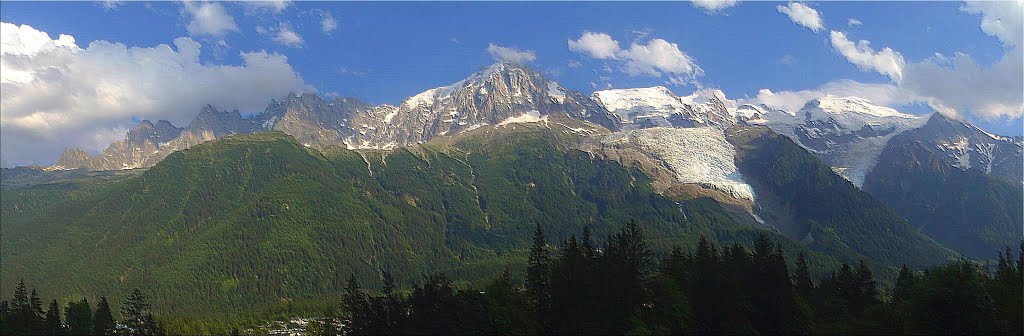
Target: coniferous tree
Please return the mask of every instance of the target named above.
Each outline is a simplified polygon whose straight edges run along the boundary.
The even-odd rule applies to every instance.
[[[909,297],[917,279],[914,273],[907,265],[903,265],[901,268],[892,290],[891,300],[896,306],[901,306]]]
[[[15,289],[15,292],[11,302],[10,324],[8,327],[12,335],[23,335],[32,332],[32,322],[34,318],[28,293],[23,280],[19,280],[19,282]]]
[[[121,316],[131,335],[152,335],[156,333],[154,322],[151,317],[151,308],[146,298],[142,293],[140,289],[135,288],[124,301],[121,308]]]
[[[438,275],[432,275],[425,277],[422,283],[414,287],[408,299],[409,303],[409,314],[406,334],[410,333],[435,335],[444,334],[465,334],[459,331],[468,323],[468,316],[459,316],[461,302],[451,286],[451,282],[445,277]]]
[[[589,226],[584,226],[582,236],[580,242],[580,248],[581,252],[586,259],[592,260],[597,257],[597,252],[595,247],[593,243],[593,239],[591,231]]]
[[[366,335],[369,331],[368,313],[369,309],[368,302],[366,296],[362,291],[359,285],[354,273],[350,277],[347,283],[343,299],[345,304],[348,308],[349,312],[349,322],[346,326],[347,328],[347,334],[356,335]]]
[[[45,315],[42,306],[42,302],[40,298],[36,289],[32,289],[30,296],[30,301],[31,319],[30,321],[31,329],[35,332],[46,330]]]
[[[725,281],[725,274],[721,266],[719,255],[715,246],[702,236],[699,240],[692,259],[693,263],[692,275],[687,290],[693,313],[692,326],[692,333],[699,334],[722,334],[728,330],[727,311],[723,304],[734,304],[730,303],[724,303],[719,294],[725,293],[722,288]]]
[[[115,324],[109,304],[105,296],[101,296],[97,304],[97,308],[95,311],[94,317],[93,334],[96,335],[110,335],[114,333],[115,328]]]
[[[1019,299],[1024,296],[1024,275],[1011,249],[1007,247],[1004,253],[1000,253],[995,274],[991,279],[987,280],[986,288],[993,300],[994,308],[998,313],[994,318],[993,332],[1009,334],[1023,334],[1024,323],[1020,320],[1024,319],[1024,300]]]
[[[872,305],[880,303],[880,297],[875,279],[873,273],[864,260],[860,260],[856,272],[856,282],[857,298],[854,302],[854,310],[858,312],[862,311]]]
[[[550,267],[551,263],[544,232],[540,224],[537,223],[532,245],[529,253],[526,280],[526,286],[527,292],[530,298],[531,310],[534,316],[534,320],[538,323],[539,332],[547,334],[551,333],[550,313],[551,309],[550,274]]]
[[[555,263],[556,267],[552,275],[551,285],[552,311],[552,320],[558,324],[553,327],[563,333],[580,330],[582,322],[582,314],[587,308],[581,305],[584,298],[586,287],[585,270],[588,266],[588,261],[581,250],[575,235],[572,235],[565,245],[561,248],[559,257]]]
[[[63,326],[61,322],[61,310],[56,300],[53,300],[50,304],[46,312],[46,330],[47,334],[52,335],[63,335],[64,331]]]
[[[68,303],[64,311],[65,317],[65,321],[68,326],[69,334],[74,335],[89,335],[96,334],[105,335],[111,333],[96,333],[94,327],[94,320],[92,311],[86,298],[84,298],[77,302]]]
[[[641,322],[634,318],[634,314],[646,298],[642,284],[645,279],[645,274],[649,265],[650,255],[637,221],[631,219],[617,234],[613,235],[609,241],[604,263],[608,286],[605,290],[608,297],[608,314],[605,318],[606,325],[605,329],[614,333],[621,333],[631,329],[642,329],[629,326],[632,322]]]
[[[529,313],[527,298],[514,284],[511,271],[507,269],[486,287],[484,299],[492,330],[501,335],[521,335],[528,334],[534,331],[530,326],[529,322],[532,317]]]

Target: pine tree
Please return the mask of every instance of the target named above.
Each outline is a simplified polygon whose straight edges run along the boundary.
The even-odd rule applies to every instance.
[[[135,288],[124,301],[121,308],[121,315],[124,320],[124,324],[129,328],[129,333],[133,335],[151,335],[156,331],[152,329],[153,325],[150,319],[151,310],[146,298],[142,293],[140,289]]]
[[[11,302],[11,319],[9,328],[12,334],[21,335],[31,333],[33,317],[29,296],[25,285],[24,280],[20,280],[15,289],[15,293]]]
[[[880,302],[880,296],[877,287],[877,285],[872,272],[864,260],[860,260],[856,274],[856,288],[859,294],[854,302],[854,311],[860,312],[869,307]]]
[[[685,288],[689,277],[689,262],[688,258],[683,252],[681,247],[675,246],[670,254],[666,257],[662,259],[659,265],[659,272],[663,275],[668,277],[674,281],[679,288]]]
[[[109,304],[105,296],[101,296],[98,302],[94,317],[93,335],[112,335],[114,332],[115,324]]]
[[[565,245],[560,250],[560,255],[556,262],[551,281],[552,321],[556,321],[558,325],[552,326],[562,333],[580,329],[580,313],[584,311],[585,307],[579,305],[583,299],[584,283],[583,275],[586,262],[575,235],[572,235]]]
[[[46,330],[49,335],[62,335],[64,332],[63,327],[61,321],[61,310],[56,300],[53,300],[50,304],[46,313]]]
[[[368,312],[369,308],[367,299],[360,287],[354,273],[350,277],[347,283],[343,300],[349,311],[349,323],[346,325],[347,329],[347,334],[354,335],[363,335],[368,333]]]
[[[382,308],[382,332],[385,334],[394,334],[400,332],[403,318],[402,313],[403,308],[402,303],[395,291],[396,287],[391,273],[386,271],[382,271],[383,275],[384,285],[382,288],[383,301]]]
[[[30,296],[30,312],[29,316],[31,316],[30,323],[31,328],[36,332],[46,330],[45,319],[45,314],[42,307],[42,302],[38,295],[36,289],[32,289]]]
[[[96,333],[94,327],[94,321],[92,311],[86,298],[84,298],[77,302],[70,302],[65,308],[65,322],[67,323],[69,332],[72,335],[88,335],[97,334],[106,335],[111,333]]]
[[[637,310],[646,299],[643,286],[645,275],[650,263],[650,254],[637,221],[631,220],[616,234],[610,239],[608,251],[605,257],[609,282],[606,295],[611,303],[609,311],[610,315],[605,319],[609,324],[608,330],[618,334],[629,330],[629,324]]]
[[[547,247],[545,235],[541,225],[537,223],[530,252],[528,259],[528,265],[526,279],[526,289],[531,301],[531,311],[534,315],[535,319],[539,324],[539,333],[549,334],[552,332],[550,321],[551,302],[550,297],[550,257]]]
[[[722,275],[721,266],[716,247],[701,235],[693,256],[693,275],[687,289],[693,313],[692,333],[699,334],[722,334],[725,330],[724,324],[728,321],[722,321],[725,317],[721,305],[721,299],[718,295],[724,282]]]
[[[593,239],[591,231],[589,226],[584,226],[582,236],[580,243],[580,249],[584,257],[591,260],[597,257],[596,256],[597,252],[593,244]]]
[[[907,265],[903,265],[901,268],[892,290],[892,302],[898,306],[899,306],[908,300],[917,279],[914,273]]]

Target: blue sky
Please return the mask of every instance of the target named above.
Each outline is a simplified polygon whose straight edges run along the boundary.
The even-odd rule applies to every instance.
[[[453,2],[432,3],[298,2],[272,3],[192,3],[0,2],[0,21],[46,33],[54,41],[62,34],[70,35],[79,49],[91,50],[90,41],[107,41],[125,45],[94,49],[98,55],[121,54],[134,70],[106,82],[128,81],[136,75],[151,81],[170,76],[169,82],[196,83],[194,92],[159,86],[164,95],[187,95],[179,99],[153,98],[151,104],[115,105],[125,111],[92,117],[92,109],[126,97],[103,99],[62,122],[5,118],[4,131],[52,142],[54,129],[81,127],[83,137],[99,146],[110,138],[119,138],[132,120],[165,118],[180,125],[196,112],[202,99],[256,113],[269,98],[291,90],[312,88],[324,95],[352,96],[372,103],[394,103],[427,89],[452,83],[496,60],[487,50],[491,44],[531,54],[528,64],[569,88],[588,93],[597,89],[664,85],[683,96],[700,87],[722,89],[729,98],[796,106],[814,95],[855,93],[878,103],[917,113],[929,112],[937,105],[998,134],[1021,135],[1020,14],[1018,1],[997,4],[952,2],[722,2],[712,7],[682,2],[636,3],[475,3]],[[146,70],[147,61],[174,54],[142,55],[131,48],[152,49],[164,43],[181,53],[174,40],[185,37],[200,44],[198,62],[177,74],[163,66],[160,71]],[[688,69],[670,64],[650,65],[662,56],[656,53],[641,60],[628,52],[633,45],[651,46],[654,39],[671,43],[688,61]],[[567,42],[580,39],[585,31],[615,40],[622,49],[602,59],[584,48],[570,49]],[[285,83],[248,88],[249,95],[229,91],[212,97],[229,85],[218,76],[232,76],[231,71],[244,72],[249,85],[256,78]],[[785,14],[789,9],[816,14],[820,24],[802,24]],[[10,108],[42,119],[29,104]],[[239,53],[265,52],[249,65]],[[629,71],[630,64],[648,65],[648,71]],[[49,131],[25,130],[41,122]],[[85,86],[95,85],[96,80],[77,79]],[[971,82],[960,86],[936,85],[949,82]],[[840,47],[845,40],[852,44],[845,51]],[[24,62],[39,62],[33,54]],[[84,91],[97,93],[96,87],[85,87]],[[335,23],[325,27],[326,17]],[[81,88],[69,87],[70,95]]]

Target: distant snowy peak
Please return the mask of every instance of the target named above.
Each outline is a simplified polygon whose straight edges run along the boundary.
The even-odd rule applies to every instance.
[[[889,117],[909,119],[917,119],[922,117],[903,113],[888,107],[876,105],[865,99],[856,97],[838,97],[829,95],[825,97],[812,100],[805,104],[802,110],[809,112],[821,112],[830,115],[835,115],[848,114],[852,113],[877,117]]]
[[[737,105],[734,101],[728,100],[721,90],[700,90],[688,96],[679,97],[665,87],[661,86],[647,88],[619,89],[598,91],[593,94],[594,99],[620,118],[624,124],[634,124],[633,128],[654,127],[658,126],[669,127],[690,127],[710,125],[728,125],[735,122],[737,116],[735,112]]]
[[[755,123],[765,125],[777,132],[790,138],[803,147],[816,155],[841,175],[860,187],[868,172],[874,167],[883,149],[890,138],[905,131],[920,127],[927,121],[926,117],[902,113],[892,108],[876,105],[863,98],[827,96],[809,101],[797,113],[790,113],[780,110],[764,110],[767,106],[761,106],[756,109],[765,111]]]
[[[494,86],[494,81],[503,81],[506,79],[504,75],[515,72],[515,75],[526,76],[530,75],[531,70],[509,63],[496,63],[484,68],[464,79],[449,85],[430,89],[406,99],[401,105],[406,108],[429,107],[452,100],[461,90],[473,89],[477,93],[485,95],[490,93],[488,89],[489,86]]]
[[[406,99],[394,110],[389,111],[381,118],[370,116],[352,121],[360,130],[345,142],[352,144],[361,144],[357,147],[391,144],[402,146],[425,142],[436,136],[457,134],[482,125],[494,125],[511,118],[534,112],[541,115],[562,114],[575,119],[587,121],[612,129],[618,129],[618,119],[590,98],[578,92],[567,89],[555,82],[549,80],[540,73],[522,65],[510,63],[497,63],[484,68],[462,80],[446,86],[430,89]]]
[[[661,86],[646,88],[622,89],[596,91],[592,96],[610,111],[617,113],[636,109],[661,110],[669,110],[680,109],[683,105],[679,98],[668,89]],[[626,118],[627,115],[620,115]]]

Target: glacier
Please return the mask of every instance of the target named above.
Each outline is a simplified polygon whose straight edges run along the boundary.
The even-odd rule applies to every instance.
[[[602,143],[625,143],[637,146],[662,161],[679,182],[704,185],[726,193],[735,198],[748,200],[752,202],[756,201],[752,187],[746,183],[737,168],[734,161],[735,149],[725,138],[724,130],[718,127],[674,128],[658,127],[617,132],[606,136]]]

